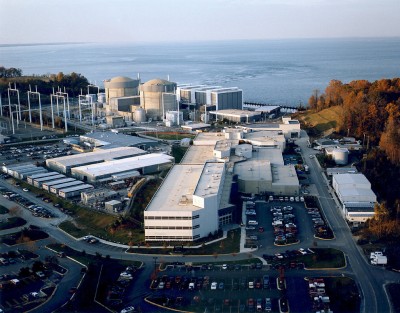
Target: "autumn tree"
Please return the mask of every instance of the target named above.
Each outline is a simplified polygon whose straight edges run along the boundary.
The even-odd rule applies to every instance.
[[[400,163],[400,111],[399,106],[394,104],[395,103],[391,103],[386,106],[386,111],[388,112],[389,116],[387,121],[386,128],[381,137],[380,142],[380,146],[386,153],[391,161],[395,164]]]

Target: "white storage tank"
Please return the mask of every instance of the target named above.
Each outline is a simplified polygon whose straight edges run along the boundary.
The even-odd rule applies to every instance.
[[[334,148],[332,152],[332,157],[336,164],[341,165],[346,165],[348,162],[348,158],[349,152],[347,148]]]
[[[136,109],[134,113],[134,121],[137,123],[141,123],[146,122],[146,113],[144,109],[140,107]]]

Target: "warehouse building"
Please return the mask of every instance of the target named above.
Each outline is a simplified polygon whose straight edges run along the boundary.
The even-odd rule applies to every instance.
[[[110,149],[120,147],[136,147],[145,150],[153,146],[157,146],[158,142],[154,140],[140,137],[121,134],[109,131],[110,132],[94,132],[85,134],[80,136],[80,143],[88,145],[94,148],[97,147],[103,149]]]
[[[112,176],[114,175],[128,173],[126,172],[138,171],[143,175],[162,171],[169,168],[174,163],[174,158],[165,154],[146,154],[133,157],[116,160],[106,161],[98,164],[94,164],[85,166],[75,167],[71,169],[71,174],[72,176],[85,182],[97,183],[108,182],[113,180]]]
[[[103,162],[107,160],[115,160],[145,154],[147,151],[134,147],[118,147],[105,150],[98,150],[91,152],[60,157],[46,160],[46,166],[61,173],[67,174],[71,174],[71,168],[81,166],[99,163]]]
[[[48,177],[46,177],[38,178],[33,180],[33,186],[37,187],[38,188],[42,188],[43,183],[51,182],[52,181],[59,180],[63,178],[67,178],[65,177],[67,176],[60,174]]]
[[[53,176],[61,174],[57,172],[43,172],[45,173],[40,173],[29,175],[27,178],[27,182],[31,185],[33,185],[35,179],[44,178],[52,177]]]
[[[222,188],[225,176],[225,163],[208,162],[202,165],[184,165],[180,164],[173,167],[165,179],[163,183],[144,212],[145,236],[145,241],[195,241],[219,229],[219,209],[222,193]]]
[[[223,109],[219,110],[217,109],[216,111],[212,110],[208,112],[210,116],[210,120],[219,121],[227,121],[235,123],[252,123],[260,121],[262,117],[260,112],[242,110],[240,109]]]
[[[60,189],[58,193],[60,197],[64,198],[65,199],[69,199],[80,196],[83,191],[94,188],[92,185],[88,184],[84,184],[82,185],[81,185]]]
[[[54,194],[58,195],[59,190],[65,188],[81,185],[83,184],[83,182],[78,180],[77,180],[73,179],[75,180],[64,182],[65,183],[60,183],[53,185],[50,186],[50,192]],[[47,185],[46,187],[48,188],[49,186]]]
[[[282,123],[259,124],[252,125],[238,126],[237,127],[245,130],[248,132],[265,130],[268,131],[281,131],[283,135],[284,135],[286,139],[300,138],[300,130],[301,132],[300,124],[298,120],[292,120],[291,117],[282,117]]]
[[[371,185],[367,178],[362,174],[352,174],[349,173],[345,174],[337,174],[332,176],[332,185],[342,206],[343,214],[348,221],[354,223],[363,223],[369,218],[373,217],[374,213],[374,206],[377,201],[377,197],[371,188]]]
[[[63,177],[65,178],[60,178],[58,179],[45,182],[42,184],[41,188],[46,191],[49,192],[51,191],[51,187],[55,185],[69,183],[76,181],[74,178]]]

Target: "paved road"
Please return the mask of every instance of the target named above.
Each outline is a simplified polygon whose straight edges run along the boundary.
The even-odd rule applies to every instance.
[[[310,167],[310,174],[313,182],[318,192],[320,204],[335,234],[336,239],[332,241],[319,244],[319,246],[327,246],[336,248],[341,250],[346,254],[349,265],[362,290],[362,303],[361,312],[390,312],[390,306],[383,286],[389,278],[397,282],[400,277],[397,273],[389,272],[379,268],[371,266],[367,261],[362,252],[355,242],[350,230],[342,215],[340,210],[332,197],[333,189],[327,186],[327,182],[322,173],[322,171],[318,164],[316,158],[310,159],[308,154],[315,154],[315,150],[307,147],[307,142],[308,138],[305,132],[302,130],[302,138],[296,141],[305,157],[305,161]]]
[[[295,141],[301,148],[306,162],[310,167],[310,175],[317,191],[322,208],[337,238],[331,241],[318,241],[318,247],[334,247],[345,252],[348,262],[348,268],[334,273],[342,273],[356,278],[362,291],[362,303],[361,312],[390,312],[389,302],[383,287],[385,283],[392,281],[397,282],[400,278],[399,274],[381,269],[370,265],[354,241],[349,228],[341,215],[340,211],[332,197],[320,168],[314,159],[309,159],[308,154],[315,154],[315,151],[307,147],[307,135],[302,131],[302,138]],[[24,195],[31,201],[56,212],[58,218],[50,222],[33,216],[24,209],[23,217],[30,222],[43,228],[53,238],[79,251],[84,250],[88,253],[93,254],[97,252],[115,259],[134,260],[139,260],[145,263],[144,277],[148,277],[154,262],[153,255],[125,254],[125,249],[103,244],[93,245],[75,239],[57,228],[56,225],[68,217],[50,205],[31,195]],[[248,259],[249,255],[261,256],[265,252],[271,253],[280,250],[272,245],[253,252],[237,254],[236,256],[228,255],[219,255],[217,259],[212,256],[187,256],[183,257],[164,255],[159,257],[159,261],[172,262],[176,261],[199,262],[230,261],[235,260]],[[306,235],[301,243],[304,247],[311,246],[313,239]],[[0,180],[0,184],[10,189],[21,193],[20,189]],[[143,294],[143,287],[138,288],[134,294]],[[313,276],[317,273],[313,271]]]

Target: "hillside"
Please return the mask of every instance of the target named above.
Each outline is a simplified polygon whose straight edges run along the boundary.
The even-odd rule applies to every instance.
[[[327,135],[338,129],[337,128],[337,122],[340,117],[340,112],[342,111],[340,106],[334,106],[322,110],[318,112],[314,112],[310,110],[297,113],[293,116],[301,122],[302,128],[306,130],[309,135],[313,137],[316,136]]]

